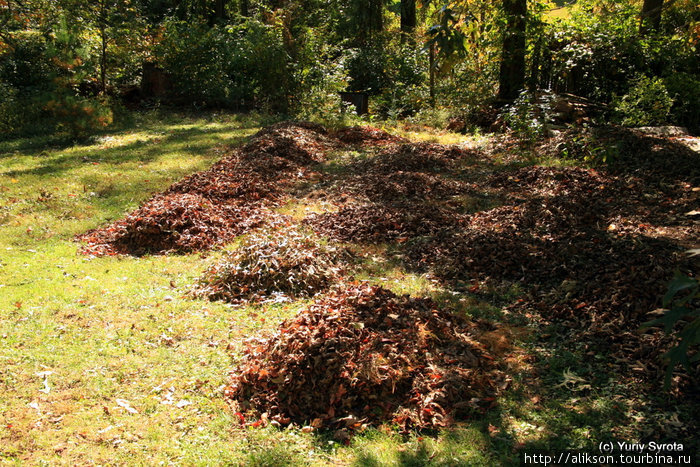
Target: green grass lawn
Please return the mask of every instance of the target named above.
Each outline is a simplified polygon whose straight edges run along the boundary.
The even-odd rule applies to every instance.
[[[244,339],[273,329],[307,302],[238,308],[183,297],[197,276],[221,254],[93,258],[80,255],[73,236],[119,218],[182,176],[206,168],[220,158],[225,144],[237,144],[260,128],[254,118],[221,114],[200,116],[137,116],[128,128],[101,136],[88,143],[64,145],[50,140],[18,140],[0,143],[0,463],[14,464],[245,465],[517,465],[521,448],[590,449],[603,439],[636,440],[647,430],[683,422],[675,409],[650,409],[650,395],[618,382],[603,357],[597,367],[578,364],[585,349],[556,341],[556,329],[502,314],[497,299],[484,301],[469,296],[457,301],[466,313],[500,321],[515,329],[503,357],[512,372],[512,382],[497,407],[478,419],[435,434],[400,435],[391,425],[371,429],[353,438],[349,445],[336,442],[328,433],[310,433],[300,428],[243,428],[224,400],[222,390]],[[366,252],[368,259],[363,278],[386,284],[401,292],[446,294],[424,277],[406,274]],[[475,142],[464,135],[412,132],[411,137],[449,142]],[[292,204],[285,206],[290,214],[300,210]]]

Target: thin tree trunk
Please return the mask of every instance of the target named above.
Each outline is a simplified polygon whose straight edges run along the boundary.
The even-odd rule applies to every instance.
[[[241,16],[246,17],[250,16],[249,15],[249,0],[240,0],[239,7]]]
[[[640,35],[646,35],[651,32],[659,32],[664,0],[644,0],[640,17]]]
[[[430,103],[431,107],[435,107],[435,49],[435,45],[431,43],[429,46],[429,91]]]
[[[504,36],[500,69],[498,99],[512,101],[516,99],[519,93],[524,88],[525,76],[526,20],[527,10],[527,0],[503,0],[503,6],[507,19],[506,31]]]
[[[100,16],[99,20],[100,26],[101,45],[100,68],[100,94],[104,95],[106,92],[106,68],[107,48],[106,25],[106,9],[105,0],[101,0],[100,5]]]
[[[402,42],[411,39],[416,26],[416,0],[401,0],[400,18],[401,38]]]
[[[225,8],[227,1],[228,0],[215,0],[215,17],[217,21],[222,21],[226,19],[226,15]]]

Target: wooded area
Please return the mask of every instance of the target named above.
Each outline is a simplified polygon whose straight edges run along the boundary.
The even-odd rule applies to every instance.
[[[617,456],[593,463],[691,465],[698,462],[700,407],[700,13],[696,0],[502,0],[0,0],[0,462],[27,464],[324,465],[529,465],[534,454],[582,453]]]
[[[698,129],[697,5],[690,1],[582,1],[553,11],[566,11],[564,19],[551,14],[555,5],[545,1],[462,2],[368,1],[292,1],[256,2],[225,0],[140,1],[136,0],[66,1],[4,0],[0,6],[0,96],[0,135],[11,135],[61,128],[78,135],[109,125],[123,109],[159,103],[239,110],[259,110],[310,119],[331,119],[340,112],[339,91],[368,92],[375,116],[386,118],[430,117],[440,111],[474,126],[491,110],[536,92],[570,93],[606,106],[605,119],[626,125],[673,124]]]

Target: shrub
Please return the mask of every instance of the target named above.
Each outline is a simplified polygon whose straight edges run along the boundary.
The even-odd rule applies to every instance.
[[[44,110],[45,95],[53,91],[56,87],[52,79],[57,74],[57,69],[53,66],[48,56],[46,40],[38,33],[31,32],[13,34],[13,47],[6,50],[0,55],[0,136],[16,136],[22,134],[32,133],[41,128],[43,130],[51,126],[44,121],[47,114]]]
[[[675,123],[697,130],[700,126],[700,93],[700,77],[687,73],[678,72],[670,75],[662,80],[665,86],[669,95],[673,100],[673,105],[671,109],[671,120]]]
[[[692,365],[700,361],[700,351],[691,355],[692,349],[700,344],[700,294],[700,282],[695,278],[677,272],[668,287],[668,291],[663,299],[663,306],[667,309],[662,317],[644,324],[643,327],[663,325],[666,333],[672,333],[679,323],[683,323],[675,334],[679,338],[678,343],[664,355],[668,362],[665,385],[669,388],[673,371],[677,365],[681,364],[690,371]]]
[[[60,94],[48,101],[44,108],[52,114],[59,128],[64,130],[73,138],[84,138],[97,130],[107,127],[113,122],[113,113],[106,99],[102,99],[81,97],[69,94]]]
[[[252,19],[237,25],[210,27],[204,23],[173,21],[166,23],[164,38],[155,49],[155,54],[160,64],[172,77],[174,96],[185,103],[206,106],[241,108],[268,108],[274,111],[287,111],[288,99],[294,84],[289,67],[289,58],[284,48],[281,31],[277,25],[267,25]]]
[[[506,106],[502,111],[500,117],[511,131],[512,131],[521,139],[525,142],[533,143],[545,136],[548,122],[552,120],[552,108],[551,103],[553,96],[545,94],[540,96],[524,91],[520,95],[513,104]]]
[[[345,126],[349,113],[341,112],[341,105],[340,92],[346,89],[348,80],[344,65],[346,57],[337,47],[327,44],[317,35],[310,33],[305,35],[295,68],[294,79],[297,84],[298,92],[296,101],[292,103],[292,112],[298,119],[318,122],[331,127]]]
[[[635,81],[628,93],[614,103],[614,112],[617,119],[622,125],[631,126],[659,125],[667,122],[674,101],[670,96],[661,78],[651,78],[643,76]]]

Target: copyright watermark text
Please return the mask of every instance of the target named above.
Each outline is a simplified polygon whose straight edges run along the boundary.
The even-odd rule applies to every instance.
[[[522,451],[520,455],[521,465],[555,466],[566,465],[695,465],[695,456],[685,451],[683,444],[675,442],[671,443],[650,442],[646,443],[634,443],[615,441],[603,441],[598,444],[598,452],[574,451],[547,452],[542,450]]]

